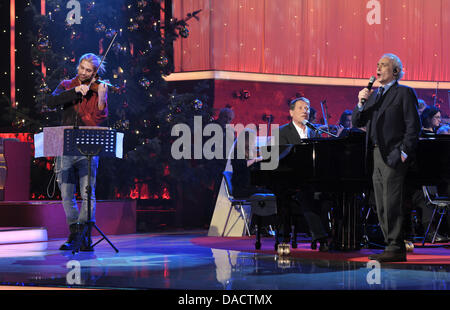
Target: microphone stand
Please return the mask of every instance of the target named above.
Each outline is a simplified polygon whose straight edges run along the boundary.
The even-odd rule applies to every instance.
[[[324,125],[328,128],[327,115],[326,106],[325,106],[326,102],[326,100],[324,100],[320,102],[321,106],[322,113],[324,121]],[[325,111],[324,110],[324,105],[325,107]]]
[[[274,118],[273,115],[269,114],[270,115],[264,114],[262,118],[262,120],[267,122],[267,126],[266,141],[266,146],[268,145],[269,139],[269,132],[271,124]]]
[[[274,116],[270,114],[269,115],[265,114],[263,114],[262,120],[267,122],[267,126],[266,141],[266,147],[268,147],[269,141],[269,131],[272,123],[274,119]],[[276,236],[276,234],[271,225],[269,225],[269,234],[272,236]],[[270,134],[272,134],[271,132]]]
[[[306,120],[303,120],[303,124],[312,130],[330,135],[336,138],[338,138],[338,136],[328,131],[324,130],[319,127],[315,127],[313,124]]]
[[[328,131],[324,130],[320,128],[314,128],[314,130],[315,130],[328,135],[333,137],[338,138],[338,136]]]

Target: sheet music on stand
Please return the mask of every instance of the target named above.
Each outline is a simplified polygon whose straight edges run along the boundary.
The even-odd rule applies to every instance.
[[[82,147],[90,153],[99,149],[99,145],[102,145],[99,156],[123,158],[123,144],[124,134],[113,129],[105,127],[81,126],[75,130],[73,126],[58,126],[56,127],[45,127],[42,132],[34,135],[35,153],[35,158],[44,157],[51,157],[67,155],[78,156],[82,155],[79,151],[78,146]]]
[[[122,158],[122,148],[123,134],[111,129],[110,130],[98,129],[64,129],[64,155],[79,156],[85,155],[86,153],[93,154],[103,157],[115,157]]]

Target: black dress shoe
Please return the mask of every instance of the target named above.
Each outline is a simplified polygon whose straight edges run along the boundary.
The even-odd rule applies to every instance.
[[[381,263],[382,262],[405,262],[407,261],[406,252],[400,251],[402,252],[390,251],[384,251],[384,252],[376,256],[375,259],[376,260]]]
[[[327,252],[329,251],[328,240],[326,239],[323,239],[319,240],[320,245],[319,247],[319,251],[322,252]]]

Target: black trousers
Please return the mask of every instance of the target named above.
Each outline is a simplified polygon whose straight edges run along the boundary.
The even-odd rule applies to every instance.
[[[278,189],[275,193],[277,200],[277,204],[279,207],[279,215],[281,222],[280,224],[283,225],[283,238],[285,242],[287,242],[289,225],[292,224],[290,220],[295,220],[296,217],[303,215],[305,219],[312,237],[312,240],[317,240],[329,237],[322,222],[320,208],[314,205],[314,193],[312,190],[304,189],[298,191],[294,191],[289,189],[282,190]]]
[[[407,166],[401,162],[399,167],[395,169],[386,165],[382,158],[379,148],[375,147],[373,151],[374,165],[374,169],[372,177],[377,211],[378,219],[385,241],[387,245],[385,251],[406,251],[404,241],[404,233],[403,228],[404,218],[403,199],[404,183],[407,170]]]

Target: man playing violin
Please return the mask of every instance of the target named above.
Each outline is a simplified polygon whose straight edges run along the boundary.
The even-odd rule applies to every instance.
[[[104,64],[99,67],[101,61],[99,57],[94,54],[89,53],[81,56],[77,69],[77,76],[70,80],[64,80],[58,86],[47,101],[48,108],[62,107],[63,112],[61,125],[97,126],[107,117],[107,87],[105,83],[95,84],[96,77],[94,75],[97,73],[105,73]],[[90,84],[93,79],[94,83]]]
[[[97,83],[96,75],[105,71],[104,65],[98,56],[89,52],[81,56],[77,68],[77,75],[72,79],[62,81],[47,100],[47,107],[52,108],[62,108],[62,126],[98,126],[107,118],[107,95],[108,87],[103,83]],[[98,166],[98,156],[93,157],[91,163],[91,185],[92,189],[91,202],[91,223],[88,223],[87,204],[87,194],[85,190],[88,184],[88,176],[89,162],[86,156],[70,156],[64,155],[55,158],[55,169],[56,179],[61,192],[62,201],[70,234],[68,240],[61,246],[59,250],[73,250],[81,246],[80,251],[86,251],[93,250],[83,236],[89,225],[95,223],[95,196],[96,174]],[[82,202],[81,211],[78,210],[75,196],[78,180]]]

